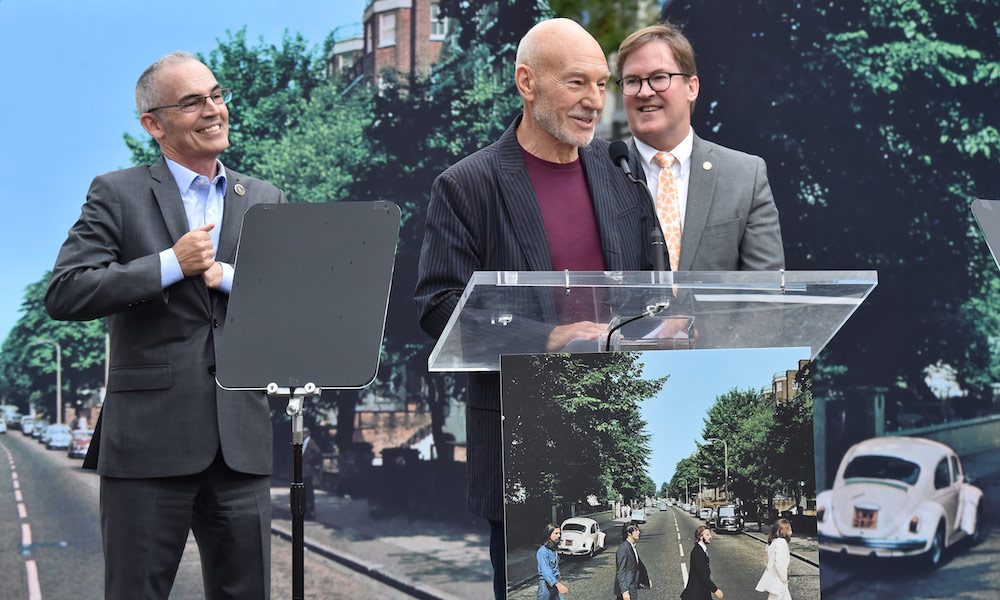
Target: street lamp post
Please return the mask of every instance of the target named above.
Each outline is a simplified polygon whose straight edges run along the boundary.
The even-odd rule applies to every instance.
[[[728,445],[725,440],[718,438],[710,438],[705,441],[711,443],[721,442],[724,446],[724,487],[727,501],[731,500],[728,485]]]
[[[61,425],[62,421],[62,397],[61,374],[61,346],[58,341],[50,340],[46,338],[36,338],[28,345],[43,344],[48,344],[55,347],[56,355],[56,423]]]

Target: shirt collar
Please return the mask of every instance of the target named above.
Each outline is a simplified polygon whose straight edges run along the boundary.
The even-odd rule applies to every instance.
[[[707,546],[703,541],[699,541],[698,544],[703,550],[706,554],[707,556]]]
[[[665,151],[671,153],[674,157],[677,164],[683,169],[689,163],[693,149],[693,128],[689,128],[689,132],[681,142],[673,149],[657,149],[634,137],[633,139],[636,147],[644,163],[644,167],[648,169],[654,166],[659,167],[653,163],[653,158],[658,152]]]
[[[197,178],[202,176],[201,175],[174,161],[164,156],[164,159],[177,185],[182,196],[188,193]],[[217,187],[221,181],[222,186],[222,190],[225,190],[226,182],[226,174],[225,169],[221,162],[216,158],[217,170],[217,174],[211,183]]]

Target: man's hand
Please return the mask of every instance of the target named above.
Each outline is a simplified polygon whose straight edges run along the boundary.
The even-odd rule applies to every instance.
[[[203,273],[215,264],[214,255],[215,249],[208,232],[214,228],[214,224],[207,224],[195,228],[182,236],[173,247],[173,250],[184,276],[189,277]]]
[[[621,599],[624,600],[631,600],[631,597],[629,592],[628,591],[624,591],[621,595]]]
[[[570,342],[575,339],[596,339],[606,332],[606,325],[588,321],[582,321],[569,324],[556,326],[549,334],[546,344],[546,352],[553,352],[563,349]]]
[[[721,589],[717,589],[715,592],[715,595],[717,599],[722,600],[722,599],[724,595]]]
[[[563,584],[564,583],[558,582],[557,581],[556,586],[556,587],[559,593],[565,595],[569,593],[568,587]]]
[[[209,289],[218,289],[222,281],[223,275],[223,270],[221,264],[216,261],[205,271],[202,274],[205,283]]]

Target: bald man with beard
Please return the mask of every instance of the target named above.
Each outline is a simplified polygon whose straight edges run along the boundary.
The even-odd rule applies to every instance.
[[[604,104],[609,68],[599,43],[577,23],[567,19],[551,19],[535,25],[518,44],[514,82],[523,100],[523,110],[496,142],[463,159],[436,177],[428,209],[415,293],[421,325],[434,339],[441,335],[473,271],[569,271],[642,270],[650,268],[649,236],[654,216],[643,191],[627,179],[608,159],[608,143],[593,137]],[[478,373],[469,375],[467,415],[468,475],[468,508],[489,521],[491,528],[490,548],[496,598],[505,598],[505,547],[503,537],[503,497],[499,375]],[[577,315],[572,321],[544,329],[536,338],[536,348],[522,348],[526,352],[551,352],[578,338],[595,339],[606,330],[599,314]]]

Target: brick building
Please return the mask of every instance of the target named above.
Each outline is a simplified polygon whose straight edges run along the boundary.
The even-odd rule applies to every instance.
[[[327,58],[329,73],[337,75],[346,73],[351,80],[358,77],[377,82],[381,72],[392,70],[405,77],[412,77],[429,72],[430,68],[438,59],[448,30],[448,20],[440,16],[440,8],[438,0],[369,0],[363,15],[361,36],[338,41]]]

